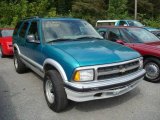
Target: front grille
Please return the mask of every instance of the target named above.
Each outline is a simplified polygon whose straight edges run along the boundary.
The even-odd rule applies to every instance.
[[[101,80],[106,79],[119,77],[129,74],[130,74],[137,71],[139,68],[139,62],[138,60],[136,61],[131,62],[118,65],[103,67],[99,67],[97,70],[97,80]]]

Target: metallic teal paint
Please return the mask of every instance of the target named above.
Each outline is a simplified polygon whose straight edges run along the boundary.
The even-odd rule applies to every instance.
[[[140,54],[131,49],[115,43],[104,40],[89,40],[85,39],[87,40],[81,41],[63,42],[55,43],[54,47],[55,46],[60,49],[67,53],[69,55],[73,57],[78,62],[81,67],[84,66],[98,65],[105,64],[110,64],[112,63],[121,62],[137,58],[138,57],[140,57]]]
[[[45,56],[44,58],[51,58],[58,62],[63,68],[66,73],[68,80],[71,80],[73,75],[74,70],[79,67],[85,66],[89,66],[105,64],[109,64],[119,62],[121,62],[133,59],[140,57],[140,54],[131,49],[115,43],[104,40],[85,40],[83,41],[79,41],[55,42],[51,45],[52,44],[48,44],[43,47],[42,51]]]

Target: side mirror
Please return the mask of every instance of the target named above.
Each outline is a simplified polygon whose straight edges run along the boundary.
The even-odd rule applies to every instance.
[[[124,45],[126,43],[124,41],[120,40],[116,40],[117,43]]]
[[[41,43],[37,40],[36,40],[34,35],[32,34],[28,35],[27,36],[27,42],[34,43]]]

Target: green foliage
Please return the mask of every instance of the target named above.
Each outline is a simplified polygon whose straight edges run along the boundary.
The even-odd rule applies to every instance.
[[[72,6],[72,16],[75,17],[84,19],[88,20],[91,24],[95,24],[96,20],[100,19],[104,19],[106,16],[106,3],[105,5],[104,0],[78,0],[74,2]]]
[[[155,28],[160,28],[160,24],[158,23],[160,23],[160,19],[154,20],[148,20],[146,19],[142,22],[147,26],[151,26]]]
[[[55,8],[51,7],[48,6],[50,6],[49,1],[50,0],[38,0],[35,2],[36,1],[30,2],[29,2],[26,0],[21,0],[18,2],[3,2],[5,1],[0,2],[0,24],[1,22],[0,26],[2,27],[6,27],[9,26],[14,27],[18,20],[22,19],[26,17],[35,16],[50,17],[54,17],[56,16],[56,12]]]
[[[128,15],[127,4],[127,0],[110,0],[109,2],[108,17],[110,19],[124,19],[125,17],[125,19],[129,18]]]
[[[95,22],[100,19],[134,19],[134,0],[73,0],[21,0],[1,0],[0,3],[0,27],[14,27],[18,20],[23,19],[23,18],[32,16],[51,17],[75,17],[85,19],[91,23],[91,24],[95,25]],[[155,27],[159,27],[160,29],[160,11],[159,7],[160,3],[160,0],[138,0],[138,20],[144,23],[145,25]]]

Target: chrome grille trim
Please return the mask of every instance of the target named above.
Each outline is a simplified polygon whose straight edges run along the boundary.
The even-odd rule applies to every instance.
[[[122,65],[117,65],[109,67],[101,67],[96,70],[98,70],[98,74],[97,79],[98,80],[108,79],[114,77],[112,78],[116,77],[123,76],[127,74],[130,74],[137,71],[140,65],[139,61],[137,61],[139,60],[127,63],[121,64]]]
[[[107,75],[117,73],[121,70],[118,69],[116,70],[106,72],[102,72],[98,73],[98,76],[103,75]],[[139,65],[135,65],[137,66],[134,66],[126,68],[126,71],[128,71],[139,67]]]
[[[110,67],[115,66],[122,65],[134,62],[138,61],[137,62],[139,63],[140,60],[144,58],[140,57],[138,58],[127,61],[115,63],[109,64],[100,65],[90,66],[76,68],[73,75],[74,75],[77,70],[82,70],[93,69],[95,73],[94,80],[95,81],[100,81],[97,79],[100,75],[100,73],[98,72],[98,68],[106,67]],[[137,66],[138,70],[140,68],[138,68],[140,64],[139,64],[136,66],[132,68],[128,68],[128,70],[131,70],[136,68]],[[107,75],[105,73],[103,74],[102,72],[101,75]]]

